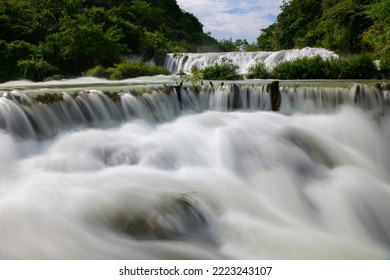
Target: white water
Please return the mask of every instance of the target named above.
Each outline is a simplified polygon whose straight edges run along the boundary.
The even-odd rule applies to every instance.
[[[181,102],[175,89],[163,87],[149,88],[142,86],[146,92],[142,94],[136,94],[129,90],[108,83],[103,86],[119,91],[117,94],[119,101],[115,102],[104,94],[101,90],[95,90],[83,88],[38,88],[8,91],[3,93],[3,97],[0,97],[0,127],[23,138],[41,139],[54,136],[64,130],[88,127],[114,127],[122,122],[138,118],[152,123],[172,120],[180,116],[185,112],[195,112],[199,113],[210,110],[223,111],[243,110],[254,111],[271,111],[270,95],[265,84],[245,85],[230,84],[226,85],[204,86],[196,90],[184,85],[180,90]],[[332,112],[344,105],[358,106],[371,111],[376,115],[384,115],[385,107],[389,102],[386,91],[380,91],[373,86],[357,84],[347,87],[303,86],[284,86],[280,87],[282,101],[279,112],[283,114]],[[43,96],[55,93],[61,95],[63,100],[51,103],[36,101],[34,96]]]
[[[313,48],[305,47],[307,48],[300,49],[284,50],[272,52],[268,51],[248,52],[237,52],[215,53],[188,53],[168,54],[165,62],[165,66],[171,73],[176,74],[181,72],[190,73],[193,66],[195,66],[199,69],[202,69],[207,66],[219,63],[224,59],[230,59],[235,65],[239,66],[239,73],[244,74],[248,73],[248,69],[253,65],[259,63],[263,63],[269,69],[271,69],[279,63],[305,57],[309,57],[310,58],[318,55],[326,59],[337,57],[337,54],[322,48]]]
[[[267,111],[267,101],[260,102],[264,88],[241,87],[240,92],[250,92],[250,96],[239,101],[244,111],[231,112],[223,86],[211,94],[202,91],[198,100],[190,93],[183,95],[182,110],[175,94],[167,95],[157,91],[145,96],[143,101],[130,94],[121,94],[121,103],[117,104],[93,91],[53,105],[36,104],[20,105],[4,97],[0,99],[0,117],[11,124],[0,132],[0,259],[180,259],[184,258],[295,259],[383,259],[389,257],[390,237],[390,135],[390,123],[386,114],[375,112],[378,104],[362,109],[354,105],[355,88],[347,89],[282,88],[283,96],[281,109],[286,115]],[[149,217],[168,235],[160,238],[152,233],[141,238],[127,234],[113,225],[118,214]],[[184,214],[171,200],[185,195],[197,209]],[[31,124],[28,118],[32,115],[36,116]]]

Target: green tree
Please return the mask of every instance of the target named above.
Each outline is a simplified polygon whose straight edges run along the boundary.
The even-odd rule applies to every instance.
[[[257,45],[260,50],[267,51],[278,50],[279,48],[277,47],[278,45],[276,36],[274,35],[276,31],[277,27],[276,23],[269,25],[268,27],[261,30],[261,34],[260,35],[257,39]]]
[[[59,32],[48,36],[44,45],[42,46],[44,55],[47,57],[49,62],[54,65],[63,68],[65,72],[72,74],[78,75],[82,72],[96,65],[100,65],[107,66],[120,61],[121,53],[126,51],[125,46],[120,43],[122,36],[121,30],[115,27],[111,27],[105,30],[103,24],[96,24],[84,14],[79,14],[74,17],[65,16],[62,20],[62,25]]]
[[[141,39],[141,43],[142,53],[145,57],[150,59],[151,58],[155,55],[155,53],[161,50],[165,50],[168,48],[168,44],[169,42],[165,36],[159,32],[154,32],[144,31],[143,38]]]
[[[195,51],[202,48],[207,49],[216,49],[217,41],[208,34],[203,33],[203,26],[194,15],[183,11],[177,4],[176,0],[0,0],[0,52],[2,60],[0,64],[0,80],[17,79],[21,75],[25,77],[40,78],[44,75],[56,74],[75,76],[88,69],[98,65],[108,67],[120,62],[121,58],[130,53],[142,55],[146,61],[154,57],[161,62],[165,53],[179,51]]]
[[[8,80],[20,78],[18,66],[18,61],[25,59],[27,59],[35,54],[37,51],[35,46],[24,41],[13,41],[9,43],[3,40],[0,40],[0,59],[1,57],[0,66],[0,82],[4,82]]]
[[[357,53],[367,51],[367,42],[371,41],[377,36],[373,36],[379,25],[372,26],[376,21],[373,11],[372,16],[367,16],[367,9],[373,1],[365,0],[292,0],[290,1],[283,1],[281,8],[281,12],[278,16],[276,22],[268,27],[262,30],[260,35],[257,39],[258,48],[265,50],[275,50],[297,48],[308,46],[317,47],[322,47],[344,53]],[[366,40],[363,40],[363,34],[371,27],[372,32],[366,36]],[[375,1],[379,3],[389,2],[388,0]],[[388,14],[382,13],[388,17]]]
[[[4,0],[3,4],[0,1],[0,26],[1,30],[0,35],[0,39],[9,41],[20,40],[24,40],[30,43],[36,44],[39,42],[44,40],[47,35],[58,31],[60,26],[60,19],[63,14],[72,14],[79,13],[82,6],[83,0]]]
[[[364,40],[377,55],[381,58],[385,58],[390,56],[390,0],[385,0],[383,1],[377,1],[369,6],[367,13],[368,17],[374,21],[374,22],[370,27],[363,35]]]
[[[253,49],[253,45],[250,45],[247,41],[246,39],[238,39],[234,41],[233,40],[232,38],[228,39],[224,39],[218,40],[218,44],[220,51],[224,52],[235,51],[247,51],[248,47],[250,50],[251,46]]]
[[[321,35],[318,39],[319,45],[329,49],[339,50],[344,53],[357,53],[364,50],[365,46],[362,40],[362,33],[370,27],[371,22],[365,13],[366,6],[359,1],[355,0],[349,0],[345,1],[342,1],[325,11],[320,22],[314,32]]]
[[[288,49],[296,47],[296,46],[303,47],[305,34],[312,28],[312,23],[322,15],[321,0],[293,0],[289,1],[283,1],[281,8],[281,13],[278,15],[276,24],[272,28],[271,30],[264,30],[266,42],[264,44],[272,43],[273,49]],[[272,31],[273,41],[267,38]],[[259,39],[261,44],[262,39],[260,35]]]

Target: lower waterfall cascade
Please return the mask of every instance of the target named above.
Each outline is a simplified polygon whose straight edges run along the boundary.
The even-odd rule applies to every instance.
[[[33,86],[0,86],[0,259],[388,259],[390,254],[390,141],[389,90],[384,86],[355,82],[347,85],[279,83],[280,106],[273,112],[269,82],[217,83],[211,86],[175,85],[137,85],[132,88],[123,84],[79,85],[65,83],[61,85],[42,84]]]

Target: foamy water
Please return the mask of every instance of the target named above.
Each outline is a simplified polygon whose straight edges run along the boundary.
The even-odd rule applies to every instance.
[[[311,48],[308,47],[300,49],[283,50],[277,51],[235,52],[213,53],[172,53],[168,55],[165,61],[165,66],[171,73],[176,74],[182,72],[190,74],[192,67],[196,66],[198,69],[202,69],[207,66],[213,65],[217,63],[221,63],[224,59],[230,60],[233,64],[238,66],[238,72],[241,74],[247,74],[250,67],[259,63],[263,63],[269,70],[276,66],[279,63],[301,58],[306,57],[310,58],[315,56],[319,56],[325,59],[336,58],[339,56],[338,55],[328,50],[321,48]]]
[[[132,117],[111,128],[82,128],[61,130],[55,136],[39,140],[30,137],[22,138],[4,130],[0,130],[0,259],[202,259],[206,258],[271,259],[381,259],[389,257],[390,231],[389,121],[385,115],[379,119],[370,112],[347,104],[334,111],[316,114],[293,112],[288,116],[279,113],[251,110],[235,112],[205,111],[198,113],[192,110],[182,112],[180,117],[167,117],[165,123]],[[141,236],[119,228],[115,222],[119,214],[129,217],[149,218],[165,236],[144,230]],[[184,196],[192,208],[183,211],[174,201]]]

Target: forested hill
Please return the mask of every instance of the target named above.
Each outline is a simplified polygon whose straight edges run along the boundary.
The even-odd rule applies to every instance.
[[[281,12],[278,16],[276,22],[263,30],[257,41],[259,48],[266,50],[275,50],[286,49],[309,46],[322,47],[344,54],[367,52],[373,53],[377,58],[390,56],[390,0],[293,0],[289,1],[283,1],[281,8]]]
[[[158,60],[164,56],[166,52],[195,51],[200,46],[217,44],[216,40],[203,32],[202,25],[194,15],[181,10],[175,0],[0,0],[0,82],[20,78],[29,78],[29,74],[40,73],[37,79],[52,76],[77,76],[88,69],[97,65],[110,66],[120,61],[121,57],[132,54],[141,55],[146,59],[154,57]]]

